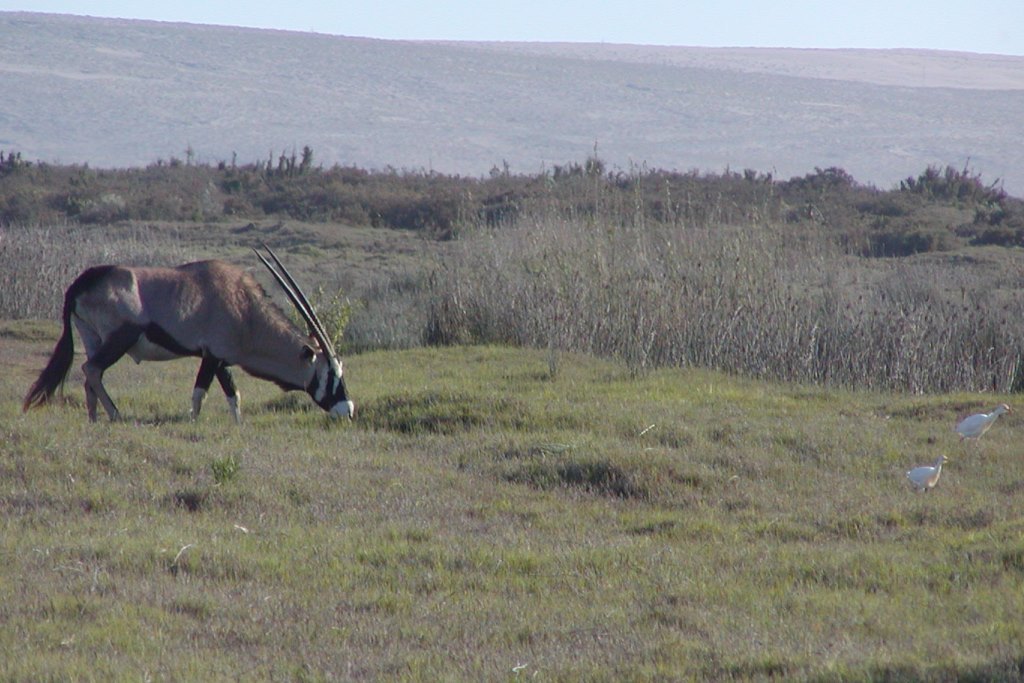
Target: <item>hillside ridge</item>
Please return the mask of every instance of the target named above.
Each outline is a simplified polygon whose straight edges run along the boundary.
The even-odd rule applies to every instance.
[[[841,167],[860,181],[887,188],[931,165],[969,166],[989,181],[1001,180],[1009,193],[1024,194],[1024,150],[1017,143],[1024,133],[1024,57],[921,51],[796,50],[527,43],[458,43],[380,40],[297,32],[0,11],[0,77],[5,81],[5,111],[0,117],[0,146],[32,160],[109,167],[143,166],[170,157],[247,162],[308,145],[317,150],[317,163],[423,170],[479,176],[498,166],[529,174],[597,152],[610,166],[710,171],[748,168],[782,177],[799,176],[816,168]]]

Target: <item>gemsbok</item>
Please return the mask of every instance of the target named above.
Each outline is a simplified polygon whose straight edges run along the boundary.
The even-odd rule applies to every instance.
[[[202,358],[192,396],[192,419],[197,418],[208,390],[215,376],[222,387],[235,421],[241,421],[239,395],[229,368],[237,365],[253,376],[276,383],[285,390],[305,390],[321,408],[333,417],[354,416],[354,404],[348,398],[343,377],[342,363],[311,304],[271,248],[263,244],[273,263],[257,250],[253,249],[286,293],[308,327],[309,337],[303,334],[268,297],[251,273],[220,260],[199,261],[172,268],[105,266],[89,267],[66,290],[63,309],[63,331],[49,360],[23,401],[23,411],[46,403],[64,383],[74,358],[72,320],[80,335],[87,359],[82,367],[89,420],[97,420],[97,403],[102,404],[112,422],[121,416],[102,383],[104,371],[126,354],[136,362],[191,357]]]

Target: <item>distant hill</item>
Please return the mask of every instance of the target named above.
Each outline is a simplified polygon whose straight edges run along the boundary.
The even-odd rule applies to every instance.
[[[989,181],[1002,180],[1008,193],[1024,196],[1024,57],[926,51],[729,49],[606,45],[384,41],[306,33],[11,12],[0,12],[0,149],[21,152],[25,159],[108,167],[139,166],[169,158],[247,162],[310,145],[317,163],[434,170],[478,177],[506,164],[513,172],[532,173],[596,153],[611,168],[635,165],[680,170],[752,169],[785,178],[835,166],[883,189],[932,165],[969,166]]]

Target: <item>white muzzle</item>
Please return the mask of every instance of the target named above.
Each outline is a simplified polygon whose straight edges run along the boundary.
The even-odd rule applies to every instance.
[[[336,404],[332,407],[329,413],[332,418],[345,417],[354,418],[355,409],[353,401],[344,401]]]

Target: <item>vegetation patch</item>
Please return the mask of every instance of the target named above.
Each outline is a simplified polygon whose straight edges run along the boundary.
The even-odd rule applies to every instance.
[[[59,336],[59,332],[54,324],[49,321],[38,320],[22,321],[16,324],[0,320],[0,338],[23,341],[42,342],[52,341]]]
[[[305,392],[295,391],[281,393],[269,400],[263,402],[257,409],[263,412],[278,413],[301,413],[312,412],[318,409]]]
[[[670,535],[679,525],[679,521],[675,519],[658,519],[636,525],[629,528],[629,533],[642,536],[649,535],[653,536]]]
[[[223,485],[235,479],[241,470],[241,464],[238,458],[233,455],[228,455],[213,460],[210,464],[211,472],[215,481],[219,485]]]
[[[361,426],[409,434],[431,433],[449,435],[480,428],[515,428],[524,422],[524,408],[518,401],[509,398],[497,397],[481,400],[468,395],[435,391],[428,391],[417,394],[385,396],[365,404],[360,410],[359,422]]]
[[[170,500],[174,507],[182,509],[189,512],[199,512],[206,508],[210,499],[209,493],[203,490],[192,488],[187,488],[175,492],[170,496]]]
[[[596,494],[628,499],[648,497],[649,493],[635,474],[618,465],[602,459],[593,460],[585,459],[552,461],[543,459],[533,461],[516,467],[505,476],[508,481],[527,485],[542,489],[551,489],[559,487],[573,488]]]
[[[201,621],[209,618],[211,611],[209,603],[200,598],[182,598],[171,602],[167,607],[168,611]]]

